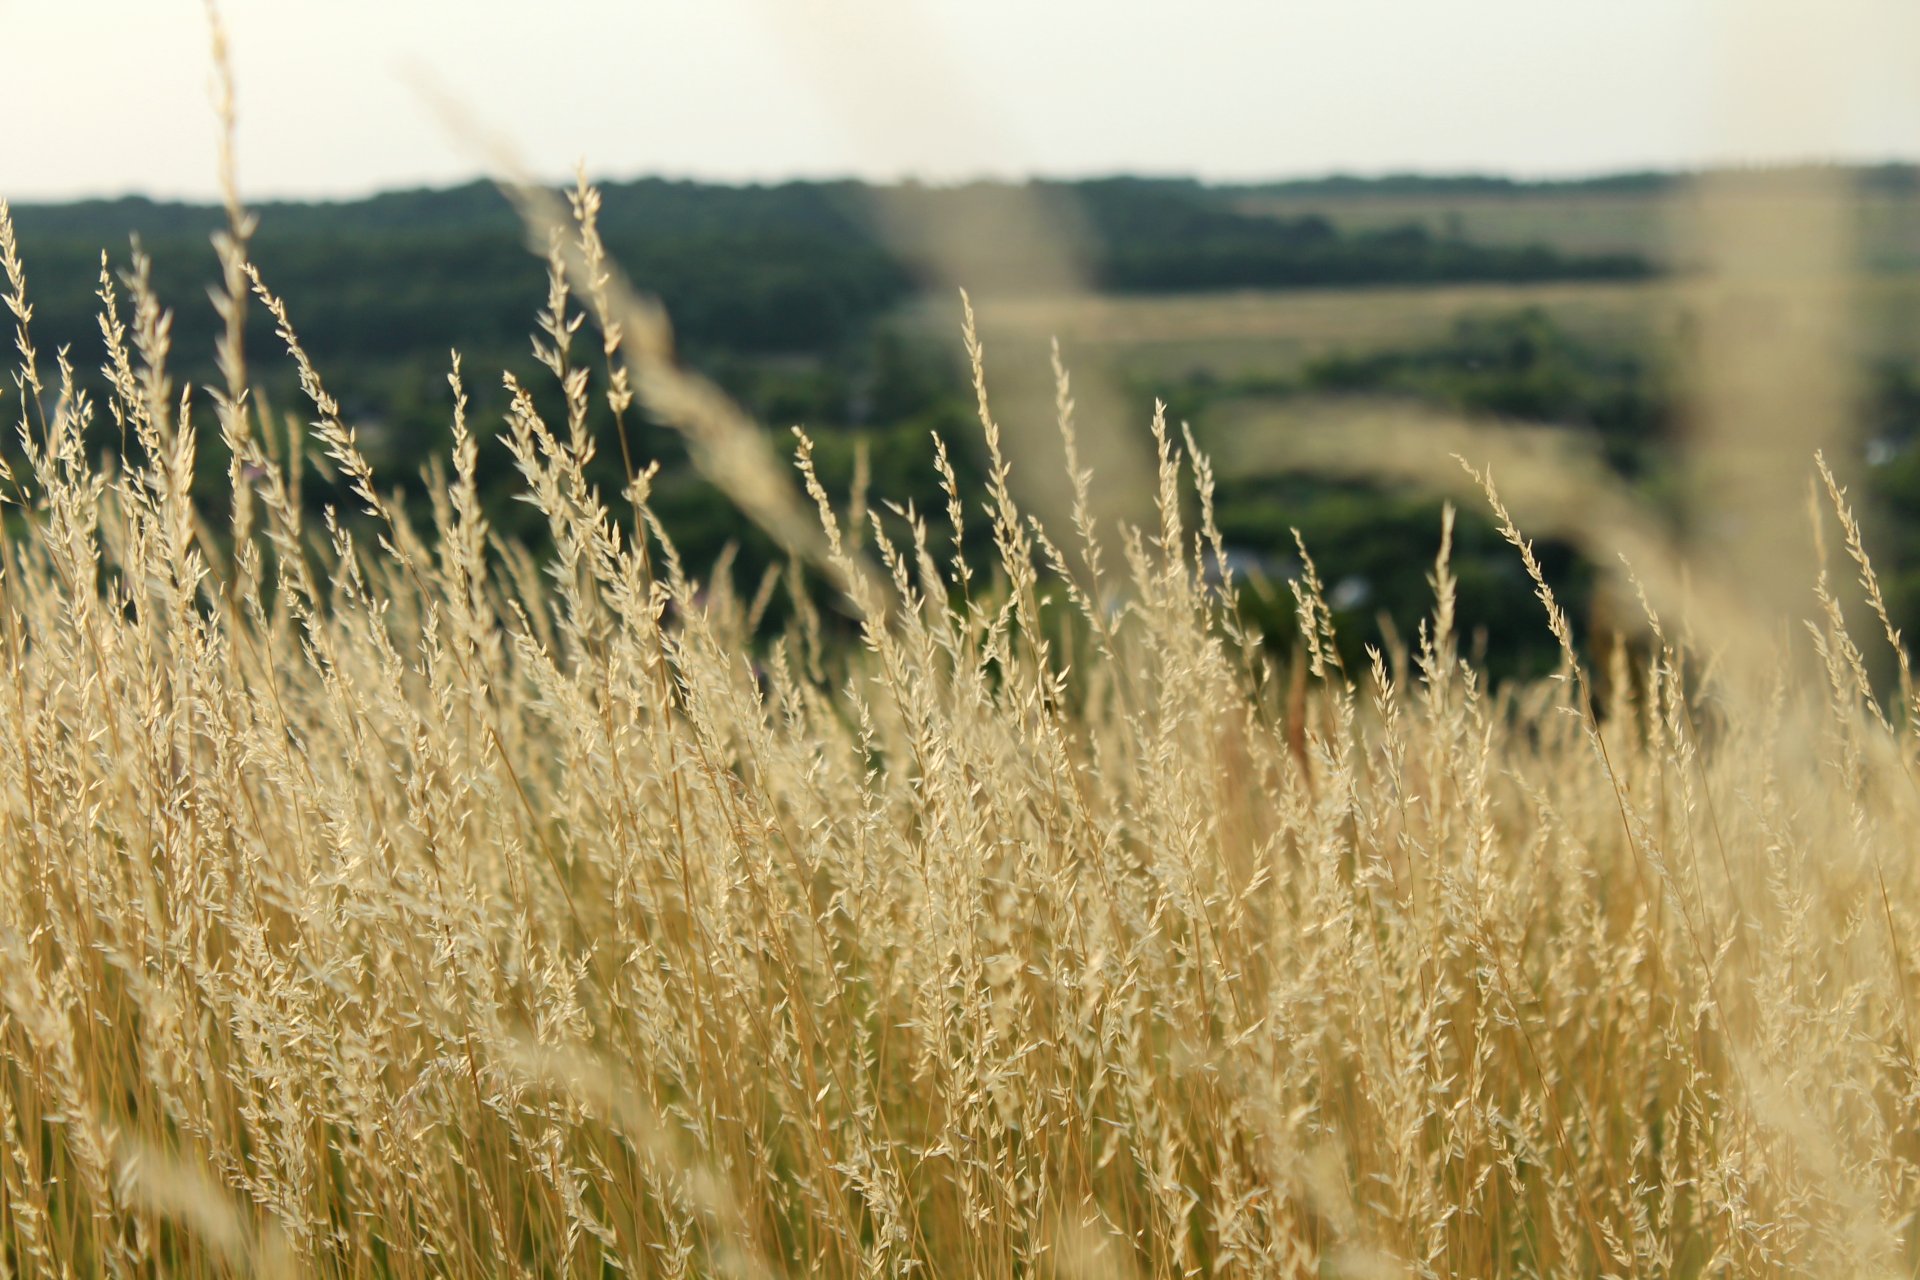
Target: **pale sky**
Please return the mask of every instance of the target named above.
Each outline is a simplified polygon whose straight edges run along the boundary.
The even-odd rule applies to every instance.
[[[413,87],[423,72],[514,142],[537,173],[561,177],[581,158],[603,178],[656,174],[730,180],[855,175],[887,179],[1154,172],[1249,180],[1340,171],[1494,171],[1539,176],[1723,162],[1920,158],[1920,3],[1907,0],[847,0],[224,0],[240,91],[240,179],[248,197],[335,196],[470,178],[480,167],[451,140]],[[205,25],[198,0],[0,0],[0,70],[9,120],[0,137],[0,195],[18,201],[126,193],[205,198],[214,191],[215,139]]]

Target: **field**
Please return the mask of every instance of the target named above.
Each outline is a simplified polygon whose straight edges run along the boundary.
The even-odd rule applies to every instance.
[[[983,331],[1030,353],[1055,336],[1076,360],[1091,360],[1142,378],[1179,378],[1201,370],[1220,378],[1289,376],[1313,358],[1418,345],[1442,336],[1461,316],[1540,308],[1568,332],[1631,348],[1669,350],[1712,289],[1690,279],[1649,281],[1312,290],[982,300],[980,312]],[[1867,359],[1920,356],[1920,273],[1863,273],[1854,284],[1862,315],[1856,332],[1860,355]],[[907,312],[904,322],[927,334],[952,321],[953,303],[945,298],[924,300]]]
[[[1478,241],[1513,244],[1547,243],[1584,252],[1638,252],[1663,261],[1672,257],[1675,235],[1671,197],[1659,193],[1547,192],[1535,193],[1458,194],[1254,194],[1241,197],[1240,208],[1281,219],[1321,215],[1344,227],[1375,229],[1417,224],[1438,235]]]
[[[1699,257],[1688,197],[1663,190],[1612,191],[1578,186],[1544,186],[1498,192],[1406,193],[1383,191],[1344,194],[1320,192],[1247,194],[1238,201],[1240,209],[1278,218],[1324,216],[1343,229],[1379,229],[1419,224],[1438,236],[1491,244],[1544,244],[1577,253],[1629,252],[1682,269],[1695,264]],[[1920,267],[1920,195],[1868,189],[1853,196],[1854,232],[1865,260],[1879,269],[1907,271]]]
[[[11,407],[22,439],[0,565],[0,1272],[8,1275],[1895,1276],[1920,1267],[1916,1021],[1920,703],[1845,492],[1821,472],[1822,575],[1805,585],[1810,627],[1781,627],[1725,583],[1635,542],[1622,640],[1589,647],[1491,474],[1468,478],[1557,663],[1552,679],[1494,685],[1464,645],[1451,508],[1397,555],[1429,580],[1423,625],[1352,654],[1307,547],[1300,550],[1287,661],[1247,626],[1214,512],[1214,465],[1168,422],[1091,422],[1061,373],[1050,431],[1065,468],[1061,511],[1036,521],[1010,485],[1009,443],[971,316],[965,330],[985,479],[963,486],[944,440],[924,444],[942,498],[924,510],[822,485],[804,433],[782,458],[725,394],[678,363],[662,317],[607,262],[588,189],[517,193],[534,241],[555,245],[533,327],[538,381],[509,377],[503,422],[469,422],[466,387],[496,374],[448,362],[449,448],[420,521],[384,488],[237,223],[221,246],[219,377],[184,396],[145,268],[102,283],[105,392],[83,395],[64,358],[34,342],[29,272],[0,214],[0,257],[21,360]],[[1387,293],[996,308],[980,325],[1060,325],[1070,346],[1178,362],[1189,323],[1233,360],[1444,325],[1449,308],[1511,295]],[[609,486],[589,469],[637,408],[682,436],[692,461],[784,558],[750,595],[709,563],[686,563],[654,510],[646,455]],[[536,549],[492,536],[476,479],[479,431],[498,431],[544,535]],[[1655,322],[1685,305],[1680,286],[1529,294],[1595,324]],[[1149,456],[1149,522],[1119,529],[1097,510],[1121,438]],[[256,411],[250,369],[277,360],[297,371],[309,438]],[[1622,536],[1641,533],[1569,482],[1561,499]],[[228,489],[207,503],[191,481],[217,439]],[[300,495],[319,468],[338,481],[317,517]],[[277,343],[242,347],[247,312],[271,318]],[[85,446],[105,422],[125,429],[122,455]]]

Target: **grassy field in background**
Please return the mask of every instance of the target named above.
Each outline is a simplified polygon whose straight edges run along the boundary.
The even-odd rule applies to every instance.
[[[1269,193],[1248,194],[1236,202],[1241,211],[1291,219],[1322,215],[1344,232],[1382,230],[1415,224],[1437,235],[1490,245],[1544,244],[1568,253],[1636,253],[1658,262],[1685,267],[1696,256],[1689,247],[1688,211],[1683,198],[1663,191],[1616,191],[1544,186],[1493,192],[1413,193],[1392,191]],[[1865,260],[1883,269],[1909,270],[1920,266],[1920,198],[1908,192],[1872,191],[1855,195],[1856,233]]]
[[[1376,230],[1418,224],[1437,235],[1498,244],[1544,243],[1585,252],[1631,252],[1665,260],[1672,248],[1670,196],[1646,192],[1568,192],[1537,190],[1512,193],[1462,193],[1251,194],[1236,202],[1241,211],[1283,218],[1323,216],[1341,228]]]
[[[991,299],[979,303],[981,330],[1016,353],[1040,349],[1055,336],[1078,368],[1090,361],[1125,368],[1140,378],[1179,378],[1203,371],[1219,378],[1289,376],[1310,360],[1335,353],[1364,353],[1432,341],[1464,315],[1540,308],[1572,334],[1644,350],[1682,338],[1708,287],[1683,278],[1645,281],[1359,289],[1275,290],[1227,293]],[[1920,356],[1920,274],[1876,273],[1858,279],[1860,355],[1870,358]],[[902,324],[931,336],[950,331],[955,304],[943,297],[918,300],[903,313]]]

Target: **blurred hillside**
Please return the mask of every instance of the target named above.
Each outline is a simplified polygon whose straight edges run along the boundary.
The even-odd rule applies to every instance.
[[[1439,519],[1431,496],[1262,470],[1257,442],[1289,405],[1341,396],[1419,403],[1479,420],[1541,424],[1580,440],[1677,524],[1686,517],[1672,458],[1684,408],[1694,295],[1681,178],[1640,174],[1541,185],[1483,177],[1349,179],[1221,188],[1173,178],[877,190],[852,182],[729,187],[652,179],[607,185],[601,226],[616,260],[671,311],[682,353],[775,429],[802,422],[820,438],[822,475],[842,487],[864,468],[875,494],[935,505],[928,431],[945,434],[966,466],[977,429],[957,357],[957,308],[940,281],[939,247],[915,227],[983,228],[966,274],[1003,372],[1044,368],[1044,340],[1059,337],[1074,368],[1119,389],[1141,429],[1156,397],[1236,466],[1221,491],[1221,523],[1256,583],[1248,604],[1285,637],[1284,594],[1259,581],[1291,572],[1293,527],[1309,540],[1342,608],[1360,615],[1417,616],[1426,588],[1404,548],[1430,544]],[[341,203],[265,204],[252,251],[384,478],[424,504],[426,468],[448,445],[447,352],[463,351],[481,424],[502,405],[494,368],[541,386],[527,336],[545,295],[544,270],[505,200],[489,185],[478,184]],[[1867,316],[1857,363],[1865,467],[1900,619],[1920,627],[1920,393],[1912,335],[1920,332],[1920,180],[1906,167],[1854,173]],[[175,318],[177,372],[201,380],[211,375],[217,208],[128,199],[15,209],[43,351],[66,345],[83,372],[99,363],[94,295],[103,247],[121,267],[136,235]],[[1546,662],[1531,628],[1503,624],[1532,606],[1530,590],[1484,525],[1462,522],[1463,613],[1483,626],[1491,661],[1508,670]],[[740,571],[750,574],[771,555],[695,477],[671,434],[641,426],[636,452],[664,462],[657,500],[696,566],[741,539]],[[1085,289],[1069,292],[1028,270],[1027,247],[995,240],[1018,207],[1051,210],[1071,236]],[[258,307],[248,350],[273,405],[299,413],[292,376]],[[1543,548],[1578,609],[1586,572],[1567,547]],[[483,453],[483,475],[500,494],[511,486],[504,450]],[[224,462],[210,442],[201,459],[210,501],[223,489]],[[530,532],[524,509],[500,500],[494,517],[508,532]],[[602,478],[617,488],[618,453],[603,422]],[[99,448],[120,444],[102,423]]]

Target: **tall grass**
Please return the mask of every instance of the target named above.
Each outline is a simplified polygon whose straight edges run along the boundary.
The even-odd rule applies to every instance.
[[[2,211],[0,253],[19,337],[19,442],[0,601],[0,1274],[645,1275],[1883,1275],[1920,1265],[1920,1077],[1915,1074],[1917,721],[1911,685],[1879,700],[1830,580],[1809,584],[1810,633],[1767,669],[1692,650],[1686,620],[1649,615],[1650,643],[1594,682],[1527,544],[1484,479],[1565,653],[1559,679],[1496,690],[1460,656],[1447,527],[1436,530],[1433,613],[1414,644],[1348,667],[1309,557],[1300,581],[1297,679],[1240,628],[1204,456],[1158,419],[1158,527],[1110,528],[1095,519],[1064,372],[1057,400],[1076,518],[1048,529],[1019,510],[969,321],[990,484],[961,493],[937,441],[946,512],[835,504],[796,450],[822,529],[795,548],[790,627],[764,636],[768,601],[683,564],[649,508],[643,459],[626,494],[603,497],[587,479],[593,396],[696,416],[721,412],[614,300],[582,189],[536,339],[567,413],[550,422],[518,384],[502,431],[553,546],[542,564],[488,531],[458,359],[447,392],[453,451],[428,530],[385,495],[296,337],[297,314],[247,262],[244,212],[224,241],[222,388],[198,392],[167,375],[168,322],[140,263],[100,279],[106,394],[33,346],[24,270]],[[313,443],[289,451],[256,411],[240,342],[244,306],[269,308],[310,401]],[[189,489],[209,402],[233,459],[227,526],[214,530]],[[300,458],[310,447],[336,472],[354,508],[307,527]],[[1871,608],[1880,598],[1843,490],[1829,479],[1829,513]],[[81,442],[109,420],[131,441],[120,459],[90,460]],[[822,619],[801,578],[834,581],[852,620]],[[591,360],[574,350],[580,313],[603,326]],[[992,574],[934,545],[993,547]]]

